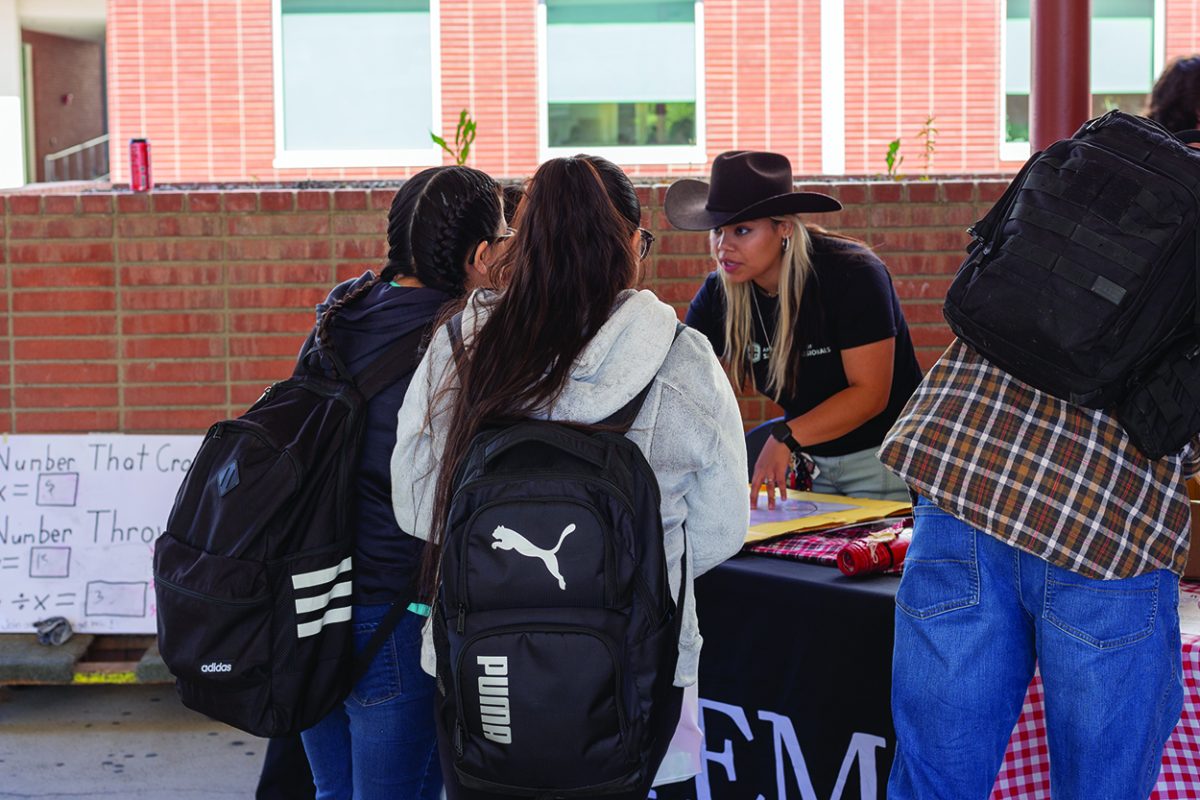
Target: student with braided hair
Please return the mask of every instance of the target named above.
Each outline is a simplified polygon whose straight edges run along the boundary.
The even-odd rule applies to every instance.
[[[392,513],[389,463],[396,438],[396,418],[412,375],[405,375],[369,401],[357,478],[353,603],[354,637],[361,650],[395,603],[408,608],[344,703],[302,736],[320,798],[423,800],[439,797],[441,786],[433,710],[434,682],[419,667],[421,629],[427,609],[416,602],[415,585],[424,543],[399,528]],[[388,258],[379,275],[369,271],[334,288],[317,310],[318,322],[310,339],[330,345],[351,375],[366,367],[396,340],[418,329],[430,327],[443,307],[486,283],[486,265],[495,259],[490,246],[507,237],[500,186],[486,174],[470,168],[453,166],[428,169],[408,180],[395,195],[388,217]]]

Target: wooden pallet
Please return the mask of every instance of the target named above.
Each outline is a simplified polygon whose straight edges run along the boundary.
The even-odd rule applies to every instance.
[[[0,685],[168,683],[174,680],[161,660],[154,635],[104,635],[76,634],[62,646],[39,645],[34,634],[0,634]]]

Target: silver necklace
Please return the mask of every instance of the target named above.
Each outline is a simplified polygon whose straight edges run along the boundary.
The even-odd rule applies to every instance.
[[[757,297],[757,290],[752,284],[750,289],[755,309],[757,312],[759,327],[763,333],[766,345],[773,348],[772,336],[766,330],[764,319]]]

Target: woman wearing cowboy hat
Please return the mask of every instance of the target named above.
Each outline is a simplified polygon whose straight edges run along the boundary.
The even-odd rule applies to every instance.
[[[706,334],[738,387],[752,377],[756,388],[783,406],[785,422],[774,427],[754,466],[751,479],[751,505],[756,508],[759,487],[765,486],[769,507],[774,508],[776,486],[785,498],[785,478],[794,452],[804,451],[819,468],[813,479],[813,491],[859,497],[907,500],[907,487],[881,464],[874,453],[922,377],[899,301],[884,264],[861,242],[804,223],[799,214],[841,210],[838,200],[819,193],[794,191],[790,161],[783,155],[765,152],[732,151],[720,154],[713,162],[710,183],[684,179],[671,186],[664,201],[667,217],[677,229],[710,231],[710,248],[717,265],[691,303],[685,322]]]

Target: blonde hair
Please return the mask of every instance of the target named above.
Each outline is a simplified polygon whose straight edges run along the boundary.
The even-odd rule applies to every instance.
[[[779,278],[779,307],[774,331],[770,333],[771,358],[769,364],[767,386],[762,389],[778,403],[784,391],[790,388],[795,376],[789,374],[795,335],[795,322],[807,282],[812,272],[812,246],[809,231],[798,215],[770,218],[772,222],[788,225],[791,229],[787,239],[787,246],[781,254],[781,266]],[[725,299],[725,350],[721,358],[728,366],[730,376],[736,387],[745,387],[751,371],[746,349],[752,341],[751,282],[734,283],[723,270],[718,270]]]

